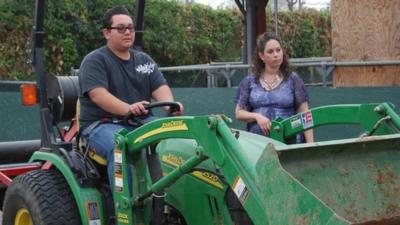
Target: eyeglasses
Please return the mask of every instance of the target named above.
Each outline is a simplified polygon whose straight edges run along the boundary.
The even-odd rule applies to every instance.
[[[134,25],[130,25],[126,26],[122,25],[119,25],[115,27],[110,27],[107,29],[116,29],[118,33],[122,34],[126,33],[127,30],[131,31],[129,32],[131,33],[135,32],[135,28]]]

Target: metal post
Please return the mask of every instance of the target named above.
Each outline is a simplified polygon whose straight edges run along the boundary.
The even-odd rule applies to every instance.
[[[41,131],[41,145],[44,147],[49,147],[55,140],[55,135],[53,130],[51,118],[52,118],[49,108],[47,97],[47,83],[44,65],[44,52],[43,48],[44,26],[45,0],[37,0],[36,2],[34,26],[32,31],[33,33],[32,38],[33,36],[33,64],[36,75],[36,82],[38,86],[39,93],[38,93],[40,109],[40,113],[41,121],[40,119]]]
[[[257,23],[256,30],[256,35],[257,37],[262,34],[266,31],[266,14],[265,9],[268,2],[268,0],[258,0],[256,6],[256,25]]]
[[[278,35],[279,35],[278,28],[278,0],[274,0],[274,13],[275,29],[275,34]]]
[[[134,48],[139,50],[143,50],[143,38],[144,18],[144,14],[145,0],[137,0],[136,3],[136,11],[135,18],[136,32],[135,37]]]
[[[254,0],[247,0],[246,3],[246,28],[247,50],[247,62],[251,62],[252,54],[254,50],[255,46],[256,26],[256,15],[255,4]]]
[[[244,1],[246,0],[235,0],[236,3],[243,16],[242,24],[243,26],[242,30],[243,34],[247,34],[247,30],[246,23],[247,20],[246,15],[245,5]],[[242,63],[246,64],[248,63],[247,50],[247,38],[244,38],[244,40],[241,47],[241,59]]]

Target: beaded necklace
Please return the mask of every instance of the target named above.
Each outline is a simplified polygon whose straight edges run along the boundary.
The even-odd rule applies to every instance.
[[[274,89],[278,86],[279,86],[280,83],[282,79],[280,78],[282,77],[277,74],[276,74],[272,80],[268,81],[264,76],[262,77],[260,77],[261,84],[264,89],[269,91],[270,90]]]

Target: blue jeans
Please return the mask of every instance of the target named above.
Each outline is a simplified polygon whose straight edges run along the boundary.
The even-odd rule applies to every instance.
[[[102,157],[107,160],[107,171],[110,187],[113,190],[114,179],[113,181],[114,174],[113,176],[114,170],[114,152],[115,134],[119,131],[124,128],[131,131],[137,128],[137,127],[130,126],[117,123],[101,123],[88,133],[83,130],[82,135],[85,140],[90,147],[95,149],[96,153]],[[154,116],[149,116],[144,119],[142,119],[145,123],[149,122],[158,118]],[[132,175],[129,168],[128,170],[128,179],[129,187],[132,187],[131,183],[131,179]]]
[[[97,154],[107,160],[107,173],[109,181],[110,187],[112,190],[114,181],[113,178],[113,174],[114,170],[113,166],[114,162],[114,153],[115,133],[124,128],[128,130],[128,131],[132,131],[136,127],[126,126],[121,124],[109,123],[101,123],[92,130],[87,134],[83,133],[83,137],[86,141],[90,148],[94,148]]]

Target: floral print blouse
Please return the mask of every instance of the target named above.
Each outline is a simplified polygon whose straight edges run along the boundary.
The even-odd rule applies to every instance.
[[[303,103],[309,101],[309,97],[303,81],[297,73],[293,72],[284,80],[279,85],[279,86],[271,90],[265,90],[261,85],[255,74],[250,74],[243,79],[239,85],[235,98],[235,103],[247,111],[260,113],[270,119],[271,121],[279,117],[283,119],[287,118],[297,113],[298,107]],[[247,130],[257,134],[263,135],[263,132],[256,122],[247,123]],[[304,142],[304,136],[297,137],[297,142]]]

